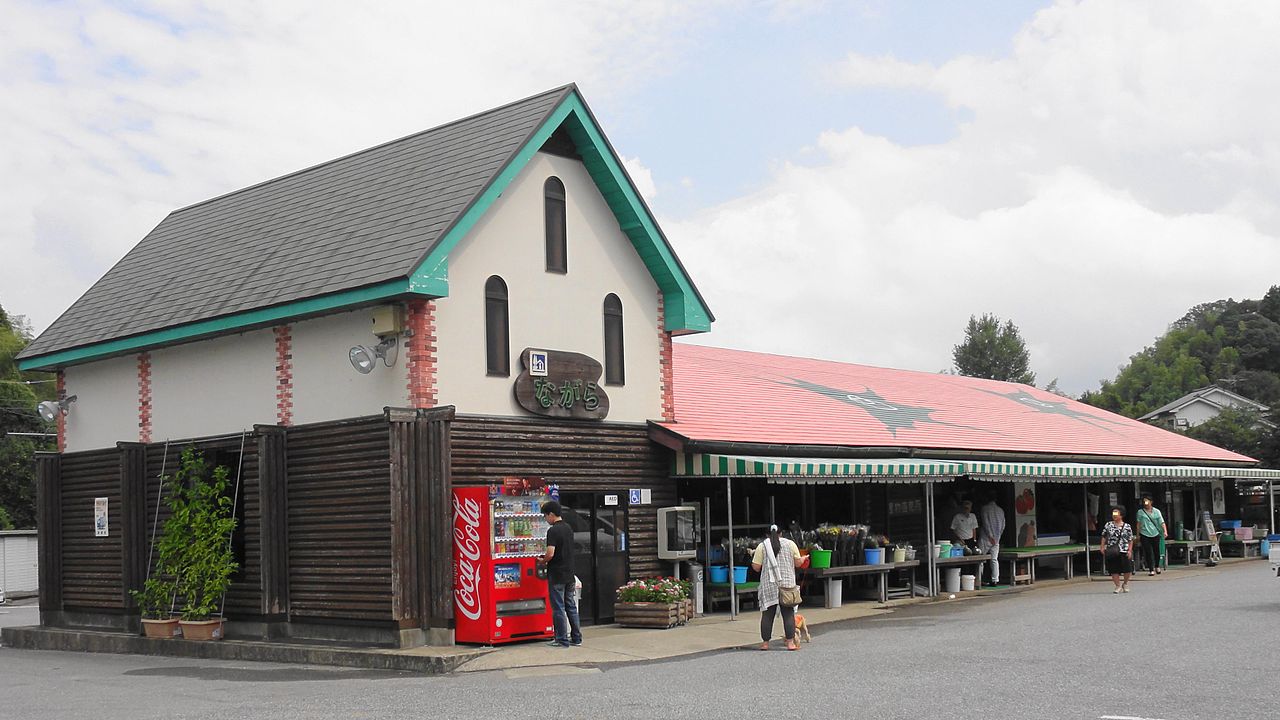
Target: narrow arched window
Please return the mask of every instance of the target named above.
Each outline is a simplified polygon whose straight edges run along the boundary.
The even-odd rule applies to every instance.
[[[566,206],[566,196],[564,184],[557,178],[553,176],[547,179],[544,184],[546,270],[550,272],[567,273]]]
[[[608,385],[623,385],[625,381],[624,346],[623,337],[623,314],[622,305],[618,297],[614,294],[608,294],[605,299],[603,305],[603,314],[605,357],[605,380]]]
[[[506,283],[499,276],[490,276],[485,285],[485,333],[487,374],[495,376],[509,376],[510,372],[508,294]]]

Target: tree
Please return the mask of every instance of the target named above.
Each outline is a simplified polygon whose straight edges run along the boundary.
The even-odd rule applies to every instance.
[[[18,370],[15,357],[31,339],[29,327],[21,316],[9,315],[0,307],[0,510],[19,528],[35,527],[35,484],[33,456],[37,450],[51,449],[50,444],[31,437],[7,435],[12,432],[27,433],[50,433],[50,425],[42,420],[34,410],[39,400],[50,399],[57,393],[53,383],[26,384],[30,381],[49,380],[49,375],[41,373],[23,373]]]
[[[1035,384],[1035,375],[1030,369],[1029,351],[1016,326],[1010,321],[1002,322],[996,315],[984,314],[979,318],[971,315],[966,328],[964,342],[953,347],[953,360],[958,374],[966,376],[1029,384]]]
[[[1263,459],[1268,438],[1275,430],[1264,423],[1262,415],[1252,407],[1226,407],[1216,416],[1186,431],[1186,435],[1201,441],[1258,459]]]

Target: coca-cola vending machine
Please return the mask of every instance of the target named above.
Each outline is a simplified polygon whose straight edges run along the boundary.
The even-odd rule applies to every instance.
[[[537,560],[544,555],[547,524],[540,511],[542,504],[555,498],[555,488],[527,479],[508,479],[502,486],[461,488],[454,489],[454,580],[456,641],[489,645],[529,639],[552,638],[554,633],[546,580],[537,576]]]

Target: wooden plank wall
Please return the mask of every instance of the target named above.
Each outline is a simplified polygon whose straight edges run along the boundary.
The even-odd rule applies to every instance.
[[[460,487],[493,484],[508,476],[540,476],[568,491],[605,491],[625,494],[629,488],[652,488],[652,504],[629,508],[629,573],[634,578],[670,573],[669,563],[659,563],[656,551],[656,508],[677,503],[675,481],[669,478],[665,451],[649,441],[646,426],[553,420],[458,415],[452,426],[453,485]]]
[[[291,619],[313,621],[346,620],[388,621],[392,619],[391,580],[391,554],[390,443],[388,425],[382,416],[290,428],[287,435],[289,605]]]
[[[39,607],[42,613],[62,610],[61,507],[61,454],[40,452],[35,457],[37,488],[38,536]],[[42,625],[45,620],[42,614]]]
[[[120,488],[120,460],[117,448],[64,454],[61,463],[61,520],[62,604],[65,609],[123,611],[122,544],[122,508]],[[94,500],[98,497],[108,497],[108,537],[94,537]]]

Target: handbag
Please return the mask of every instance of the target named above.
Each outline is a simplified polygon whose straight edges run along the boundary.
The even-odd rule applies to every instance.
[[[802,600],[799,587],[795,586],[789,587],[779,586],[779,604],[785,607],[795,607],[800,605]]]

